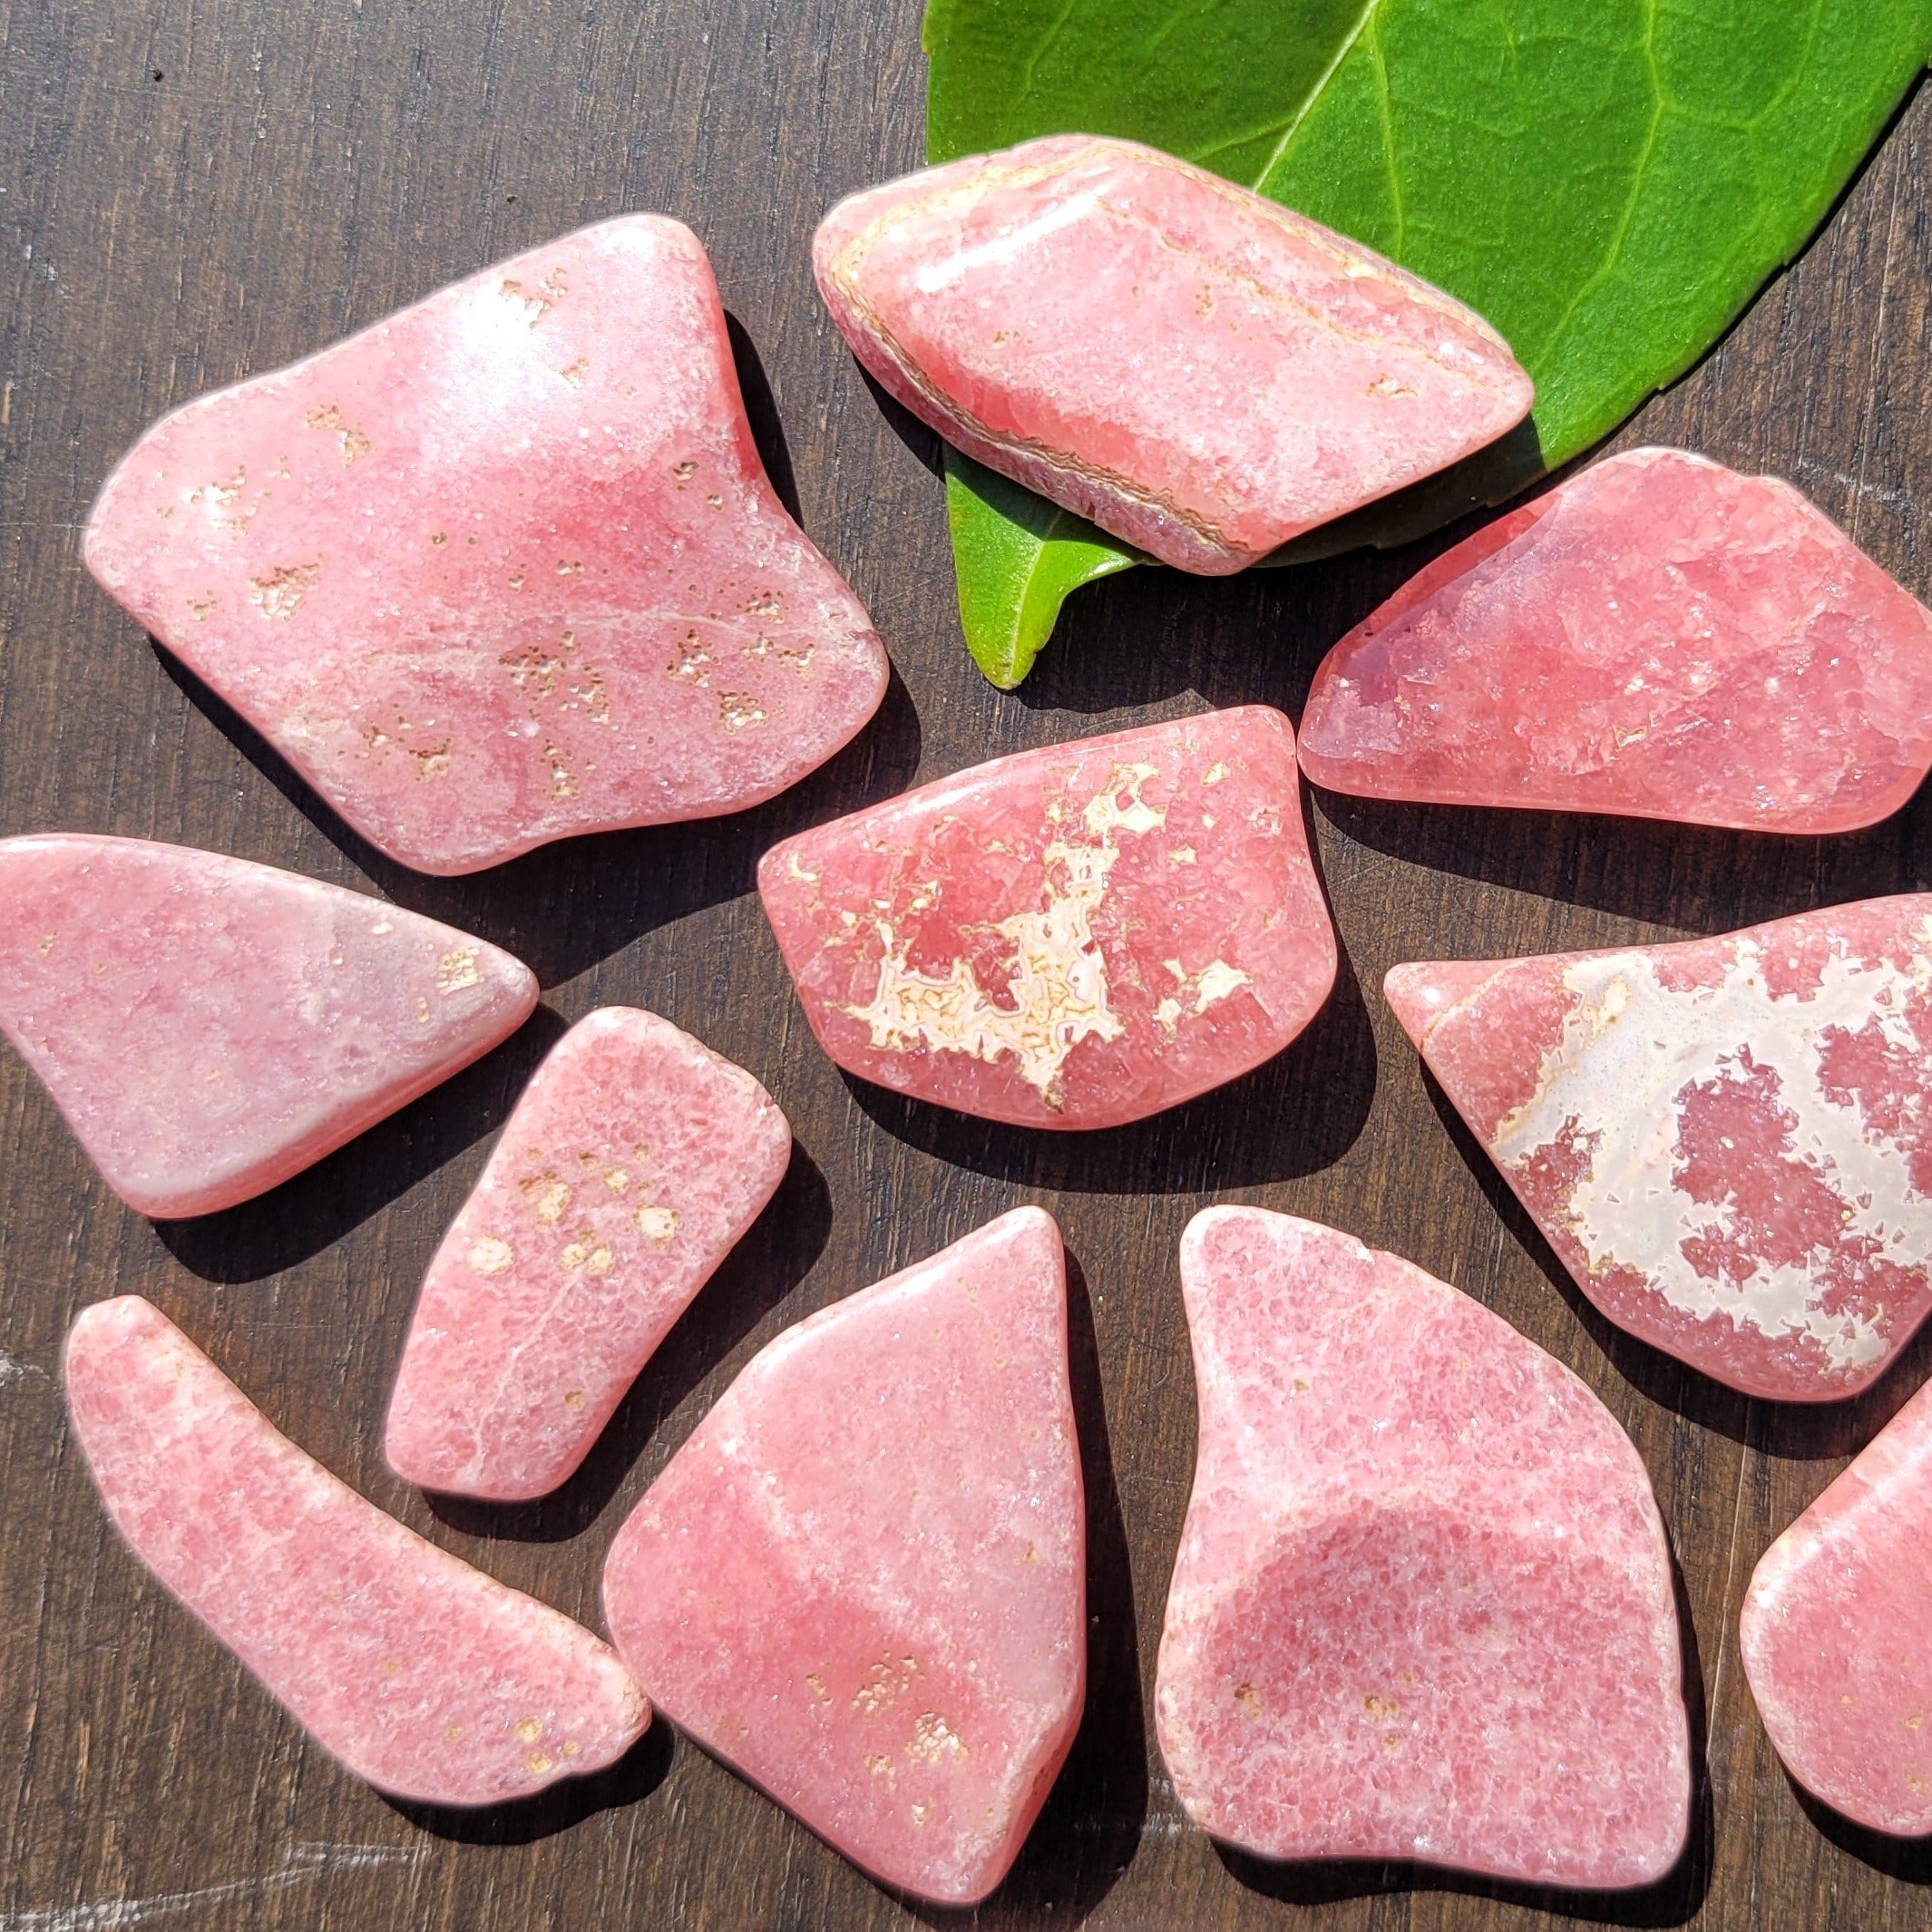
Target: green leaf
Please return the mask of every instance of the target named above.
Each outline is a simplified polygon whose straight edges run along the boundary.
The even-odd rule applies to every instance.
[[[1651,393],[1679,376],[1721,337],[1771,273],[1796,254],[1827,212],[1932,51],[1932,0],[928,0],[928,152],[935,161],[1063,131],[1121,135],[1151,142],[1251,186],[1381,250],[1474,307],[1505,335],[1538,386],[1531,424],[1491,452],[1290,545],[1273,561],[1294,561],[1368,542],[1403,542],[1484,503],[1498,503],[1605,436]],[[971,640],[979,614],[1025,605],[1043,642],[1060,596],[1134,558],[1079,524],[1080,566],[1062,558],[1050,505],[1021,514],[982,491],[965,542],[953,512],[961,603]],[[1002,542],[990,524],[1002,513],[1014,524]]]

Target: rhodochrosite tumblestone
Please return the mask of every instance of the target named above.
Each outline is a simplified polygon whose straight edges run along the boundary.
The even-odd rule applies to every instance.
[[[1388,974],[1385,995],[1437,1078],[1590,1299],[1615,1322],[1747,1394],[1807,1401],[1847,1397],[1872,1382],[1932,1307],[1932,895],[1909,895],[1829,908],[1701,942],[1505,961],[1407,964]]]
[[[899,401],[969,454],[1171,565],[1212,575],[1237,571],[1297,534],[1440,469],[1495,440],[1528,413],[1534,388],[1505,343],[1475,312],[1368,249],[1273,202],[1165,153],[1125,141],[1065,134],[942,166],[854,195],[834,208],[818,229],[813,258],[821,295],[860,361]]]
[[[1305,840],[1291,726],[1278,711],[1254,706],[1002,757],[779,844],[760,863],[759,891],[812,1028],[830,1056],[847,1070],[912,1095],[1002,1121],[1054,1127],[1101,1127],[1140,1118],[1225,1082],[1272,1057],[1299,1034],[1328,996],[1336,969],[1336,944]]]
[[[1932,616],[1795,489],[1776,478],[1744,476],[1681,450],[1644,449],[1610,458],[1449,550],[1343,639],[1318,668],[1302,725],[1301,761],[1313,782],[1346,793],[1445,804],[1583,810],[1789,833],[1837,833],[1872,824],[1902,806],[1932,766]]]
[[[1008,1214],[930,1259],[797,1323],[754,1358],[656,1481],[613,1543],[603,1582],[606,1611],[618,1648],[660,1708],[877,1878],[943,1903],[971,1903],[990,1891],[1010,1868],[1064,1759],[1078,1720],[1085,1683],[1083,1500],[1068,1368],[1064,1254],[1051,1217],[1030,1207]]]
[[[1157,1737],[1181,1804],[1206,1831],[1268,1858],[1418,1859],[1526,1881],[1576,1887],[1628,1887],[1655,1879],[1676,1862],[1689,1830],[1690,1755],[1668,1549],[1645,1470],[1628,1438],[1581,1381],[1491,1312],[1414,1266],[1323,1226],[1258,1209],[1223,1206],[1197,1215],[1183,1237],[1180,1266],[1201,1410],[1195,1483],[1168,1600],[1156,1683]]]
[[[245,716],[358,831],[400,863],[438,874],[473,872],[562,835],[727,813],[771,796],[815,768],[861,728],[883,695],[887,662],[862,606],[783,509],[766,477],[744,414],[719,296],[701,245],[685,226],[661,216],[629,215],[594,226],[478,273],[299,363],[190,403],[147,432],[108,480],[88,523],[83,556],[103,587]]]
[[[426,1488],[507,1501],[551,1491],[577,1468],[635,1377],[688,1303],[767,1202],[785,1173],[792,1141],[785,1117],[754,1078],[662,1019],[641,1010],[611,1007],[586,1016],[553,1049],[520,1099],[483,1173],[431,1263],[404,1351],[385,1429],[385,1456],[396,1473]]]
[[[1853,1820],[1877,1830],[1917,1836],[1932,1831],[1932,1633],[1927,1619],[1932,1595],[1932,1388],[1921,1389],[1857,1459],[1766,1551],[1751,1581],[1741,1619],[1742,1659],[1765,1728],[1785,1765],[1800,1783]]]
[[[356,1494],[277,1431],[189,1340],[143,1299],[129,1296],[93,1305],[74,1320],[63,1364],[73,1429],[109,1514],[141,1561],[236,1654],[326,1750],[362,1778],[397,1796],[437,1804],[478,1805],[526,1796],[566,1775],[595,1770],[618,1759],[649,1724],[649,1705],[611,1649],[577,1624],[436,1548]]]
[[[511,955],[473,937],[380,901],[256,864],[173,845],[83,834],[44,834],[0,841],[0,1026],[48,1089],[110,1186],[137,1210],[163,1218],[197,1215],[232,1205],[278,1184],[478,1058],[525,1020],[538,998],[534,976]]]

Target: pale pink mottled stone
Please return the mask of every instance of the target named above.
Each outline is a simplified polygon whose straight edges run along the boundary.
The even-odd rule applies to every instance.
[[[385,1427],[385,1453],[396,1474],[429,1488],[504,1501],[547,1494],[574,1472],[635,1377],[698,1290],[764,1207],[785,1174],[792,1140],[785,1117],[753,1077],[661,1018],[638,1010],[610,1007],[580,1020],[546,1059],[518,1103],[482,1176],[432,1261],[405,1343]]]
[[[1157,1736],[1179,1799],[1202,1829],[1270,1859],[1417,1859],[1525,1881],[1595,1888],[1637,1886],[1668,1871],[1686,1841],[1691,1789],[1690,1751],[1668,1548],[1644,1464],[1616,1422],[1578,1379],[1489,1312],[1414,1266],[1321,1225],[1258,1209],[1220,1206],[1196,1216],[1183,1237],[1180,1264],[1201,1408],[1195,1479],[1167,1605],[1156,1684]]]
[[[1301,762],[1313,782],[1341,792],[1429,803],[1590,811],[1787,833],[1830,834],[1868,825],[1899,809],[1932,767],[1932,615],[1788,483],[1742,475],[1681,450],[1643,449],[1610,458],[1449,550],[1343,639],[1318,668],[1302,725]]]
[[[814,244],[816,280],[834,320],[864,366],[903,405],[969,454],[1167,563],[1208,575],[1235,571],[1304,531],[1438,471],[1492,442],[1527,415],[1534,388],[1500,337],[1471,310],[1370,250],[1275,203],[1171,156],[1128,141],[1066,134],[929,170],[847,198],[824,220]]]
[[[0,841],[0,1027],[44,1082],[110,1186],[135,1209],[160,1217],[183,1217],[229,1206],[275,1186],[474,1060],[522,1024],[538,999],[535,977],[509,953],[450,927],[358,893],[222,854],[142,841],[81,834],[42,834]]]
[[[1399,965],[1384,987],[1390,1005],[1445,1090],[1586,1294],[1615,1322],[1744,1393],[1800,1401],[1842,1399],[1872,1382],[1932,1308],[1932,895],[1908,895],[1830,908],[1700,942],[1511,960]]]
[[[1854,1461],[1767,1550],[1751,1577],[1741,1617],[1742,1658],[1764,1726],[1785,1765],[1799,1782],[1846,1816],[1878,1831],[1917,1836],[1932,1830],[1932,1387],[1922,1388]]]
[[[1251,706],[1002,757],[783,842],[764,857],[758,888],[811,1025],[828,1054],[847,1070],[906,1093],[999,1120],[1068,1129],[1112,1126],[1151,1114],[1234,1078],[1283,1049],[1327,999],[1336,969],[1335,940],[1305,842],[1292,729],[1281,713]]]
[[[523,1797],[566,1775],[595,1770],[620,1758],[649,1722],[649,1704],[613,1652],[582,1626],[438,1549],[349,1489],[280,1434],[184,1335],[142,1298],[128,1295],[83,1309],[68,1335],[63,1367],[73,1429],[110,1516],[143,1565],[229,1649],[326,1750],[357,1775],[395,1796],[465,1807]]]
[[[956,1905],[985,1897],[1010,1866],[1068,1750],[1085,1695],[1084,1510],[1068,1362],[1064,1259],[1055,1223],[1037,1207],[1010,1212],[930,1259],[800,1322],[754,1358],[654,1484],[613,1543],[603,1582],[606,1611],[618,1648],[660,1709],[877,1878]]]
[[[869,719],[883,693],[887,662],[864,610],[783,509],[765,475],[744,414],[718,293],[700,243],[675,220],[630,214],[581,230],[473,276],[294,366],[193,401],[148,431],[109,479],[89,521],[83,556],[102,586],[240,711],[358,831],[400,863],[439,874],[473,872],[566,834],[728,813],[774,795],[821,764]]]

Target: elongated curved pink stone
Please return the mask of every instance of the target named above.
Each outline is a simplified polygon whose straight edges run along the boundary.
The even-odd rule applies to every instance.
[[[1114,139],[1064,134],[933,168],[847,198],[825,217],[814,242],[820,294],[859,360],[896,399],[970,454],[1171,565],[1210,575],[1236,571],[1299,533],[1439,470],[1492,442],[1528,414],[1534,387],[1500,337],[1470,309],[1369,249],[1249,190],[1156,150]]]
[[[864,1869],[888,1884],[949,1904],[971,1904],[991,1891],[1011,1865],[1069,1749],[1085,1694],[1084,1509],[1068,1365],[1064,1259],[1055,1223],[1037,1207],[1001,1216],[935,1256],[800,1322],[755,1356],[654,1484],[612,1544],[603,1583],[606,1612],[618,1648],[659,1708]]]
[[[83,554],[102,586],[254,725],[355,828],[398,862],[436,874],[473,872],[566,834],[702,817],[755,805],[796,782],[854,737],[883,696],[887,661],[862,606],[772,493],[746,421],[718,292],[700,243],[675,220],[627,214],[486,268],[291,366],[193,401],[150,429],[109,478],[91,515]]]
[[[428,1488],[499,1500],[524,1500],[551,1491],[577,1469],[631,1382],[693,1297],[764,1207],[784,1176],[792,1143],[788,1123],[765,1089],[747,1073],[664,1020],[637,1009],[606,1008],[585,1017],[551,1050],[519,1101],[483,1175],[432,1260],[405,1345],[386,1424],[385,1455],[395,1472]]]
[[[0,1027],[44,1083],[113,1191],[140,1212],[164,1218],[205,1214],[252,1197],[287,1179],[479,1058],[528,1018],[539,992],[533,974],[507,952],[454,929],[359,893],[218,854],[137,840],[60,833],[0,840]]]
[[[1182,1805],[1202,1829],[1270,1859],[1420,1859],[1528,1882],[1588,1888],[1638,1886],[1668,1871],[1686,1843],[1691,1791],[1690,1751],[1668,1548],[1645,1469],[1627,1436],[1579,1380],[1483,1307],[1410,1264],[1318,1225],[1255,1208],[1215,1207],[1195,1217],[1183,1237],[1180,1265],[1201,1410],[1195,1478],[1167,1604],[1156,1692],[1157,1738]]]
[[[1515,960],[1402,964],[1387,976],[1387,999],[1443,1088],[1592,1302],[1617,1324],[1744,1393],[1797,1401],[1843,1399],[1874,1381],[1932,1306],[1932,894],[1919,893],[1834,907],[1700,942]]]
[[[1744,476],[1681,450],[1642,449],[1609,458],[1449,550],[1340,641],[1317,670],[1303,720],[1300,757],[1312,781],[1341,792],[1429,803],[1590,811],[1787,833],[1831,834],[1870,825],[1900,808],[1932,767],[1932,616],[1800,493],[1778,478]]]
[[[1278,711],[1249,706],[1000,758],[778,844],[761,861],[758,889],[814,1032],[840,1067],[892,1088],[994,1119],[1049,1127],[1095,1128],[1140,1118],[1228,1081],[1276,1054],[1303,1029],[1328,996],[1336,969],[1335,940],[1306,845],[1291,726]]]
[[[63,1367],[73,1429],[111,1518],[144,1566],[234,1654],[321,1746],[356,1774],[397,1797],[468,1807],[526,1796],[566,1775],[592,1771],[617,1760],[647,1727],[650,1711],[611,1649],[579,1625],[434,1547],[349,1489],[279,1433],[184,1335],[142,1298],[125,1296],[83,1309],[69,1332]]]
[[[1796,1781],[1843,1814],[1877,1831],[1916,1836],[1932,1832],[1932,1633],[1927,1613],[1932,1599],[1932,1387],[1922,1388],[1844,1471],[1767,1550],[1752,1576],[1741,1616],[1742,1658],[1761,1716],[1779,1755]]]

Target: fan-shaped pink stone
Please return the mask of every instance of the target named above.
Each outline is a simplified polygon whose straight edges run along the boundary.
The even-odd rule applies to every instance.
[[[925,171],[847,198],[819,226],[813,256],[821,295],[860,361],[895,398],[967,453],[1171,565],[1212,575],[1238,571],[1300,532],[1428,475],[1489,444],[1527,415],[1534,388],[1500,337],[1471,310],[1375,253],[1272,201],[1163,152],[1127,141],[1069,133]]]
[[[1837,906],[1699,942],[1514,960],[1401,965],[1387,976],[1388,1000],[1444,1089],[1586,1294],[1613,1322],[1747,1394],[1801,1401],[1842,1399],[1874,1381],[1932,1306],[1932,894]]]
[[[109,1514],[142,1564],[235,1654],[321,1746],[357,1775],[398,1797],[464,1807],[523,1797],[566,1775],[595,1770],[618,1759],[649,1724],[649,1708],[619,1658],[587,1629],[436,1548],[356,1494],[281,1435],[181,1332],[141,1297],[126,1296],[83,1309],[68,1335],[63,1366],[73,1429]]]
[[[638,1009],[609,1008],[587,1015],[552,1049],[521,1098],[482,1176],[432,1261],[405,1342],[386,1424],[385,1454],[396,1473],[426,1488],[502,1501],[547,1494],[574,1472],[635,1377],[698,1290],[763,1208],[785,1174],[792,1139],[785,1117],[754,1078],[666,1020]]]
[[[603,1582],[606,1611],[619,1649],[661,1710],[877,1878],[946,1904],[970,1904],[991,1891],[1010,1866],[1066,1756],[1085,1695],[1084,1508],[1068,1366],[1064,1261],[1056,1225],[1037,1207],[1006,1215],[930,1259],[800,1322],[755,1357],[655,1482],[613,1543]]]
[[[195,400],[150,429],[109,478],[89,520],[83,556],[103,588],[249,719],[356,829],[395,860],[429,873],[466,873],[567,834],[712,815],[767,799],[818,766],[869,719],[885,689],[885,657],[854,595],[784,511],[766,479],[746,424],[718,294],[700,243],[675,220],[627,214],[498,264],[289,367]]]
[[[1292,728],[1280,712],[1250,706],[1003,757],[780,843],[761,862],[758,889],[815,1034],[840,1067],[893,1088],[990,1118],[1044,1127],[1099,1127],[1137,1119],[1226,1082],[1278,1053],[1305,1027],[1329,994],[1336,968],[1335,941],[1305,841]]]
[[[275,1186],[474,1060],[522,1024],[538,999],[535,977],[510,954],[456,930],[362,894],[221,854],[142,841],[80,834],[42,834],[0,841],[0,1027],[44,1082],[110,1186],[138,1211],[163,1218],[198,1215],[231,1205]]]
[[[1689,1827],[1690,1752],[1668,1549],[1645,1470],[1628,1438],[1580,1381],[1489,1312],[1414,1266],[1321,1225],[1254,1208],[1217,1207],[1196,1216],[1183,1237],[1180,1265],[1201,1410],[1195,1478],[1169,1595],[1156,1690],[1157,1735],[1178,1799],[1202,1829],[1269,1859],[1421,1859],[1523,1881],[1572,1887],[1632,1887],[1661,1877],[1679,1858]]]
[[[1318,668],[1303,720],[1300,757],[1313,782],[1344,793],[1443,804],[1591,811],[1787,833],[1836,833],[1870,825],[1900,808],[1932,767],[1932,615],[1788,483],[1737,473],[1682,450],[1644,449],[1611,457],[1449,550],[1343,639]]]

